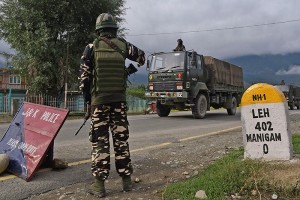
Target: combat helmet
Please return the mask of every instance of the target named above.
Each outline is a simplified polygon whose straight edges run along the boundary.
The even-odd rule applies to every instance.
[[[96,22],[96,26],[95,30],[97,30],[105,28],[113,28],[118,29],[118,27],[114,17],[111,14],[107,13],[104,13],[100,14],[97,18]]]

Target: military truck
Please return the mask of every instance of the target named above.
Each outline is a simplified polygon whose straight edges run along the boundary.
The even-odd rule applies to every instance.
[[[152,101],[156,101],[156,111],[159,117],[167,117],[172,109],[181,110],[191,109],[194,119],[201,119],[205,117],[207,111],[211,110],[211,107],[215,109],[224,108],[227,110],[228,115],[235,115],[236,110],[240,103],[242,94],[244,90],[243,81],[243,73],[242,68],[224,61],[208,56],[201,55],[194,51],[182,51],[178,52],[155,53],[149,56],[147,60],[148,80],[148,85],[145,93],[145,97]]]
[[[273,85],[277,88],[281,91],[282,91],[287,101],[288,105],[290,109],[291,110],[292,110],[296,107],[298,109],[300,109],[300,88],[299,86],[291,85]]]

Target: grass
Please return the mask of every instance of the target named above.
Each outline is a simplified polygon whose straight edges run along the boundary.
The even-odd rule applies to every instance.
[[[300,154],[300,134],[293,134],[292,137],[292,141],[294,153],[299,154]]]
[[[270,199],[273,194],[279,195],[279,199],[292,200],[300,200],[300,169],[297,163],[292,164],[289,162],[265,162],[258,160],[243,159],[243,149],[233,150],[221,159],[218,160],[213,164],[206,168],[204,172],[186,181],[167,185],[162,195],[162,199],[167,200],[172,200],[176,199],[185,200],[193,200],[197,191],[204,190],[209,200],[230,200],[232,195],[239,196],[243,199],[251,200],[266,199]],[[293,148],[295,154],[300,153],[300,135],[293,135]]]
[[[13,118],[14,117],[6,114],[0,114],[0,123],[10,123],[12,120]]]

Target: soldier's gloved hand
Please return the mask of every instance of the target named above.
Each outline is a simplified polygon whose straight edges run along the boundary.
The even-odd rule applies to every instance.
[[[84,120],[88,120],[90,118],[91,114],[91,105],[89,104],[87,104],[87,110],[84,117]]]
[[[137,63],[138,61],[139,65],[142,65],[140,66],[144,65],[145,61],[145,55],[143,51],[140,51],[138,57],[136,61]]]
[[[88,120],[90,118],[91,114],[90,112],[86,112],[84,118],[84,120]]]

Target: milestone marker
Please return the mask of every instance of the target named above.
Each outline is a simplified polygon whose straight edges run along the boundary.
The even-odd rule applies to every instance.
[[[290,126],[289,122],[288,107],[286,100],[282,92],[272,85],[261,83],[253,85],[246,90],[242,97],[241,104],[241,112],[242,128],[244,148],[244,157],[252,159],[277,160],[288,160],[292,158],[292,150]]]

